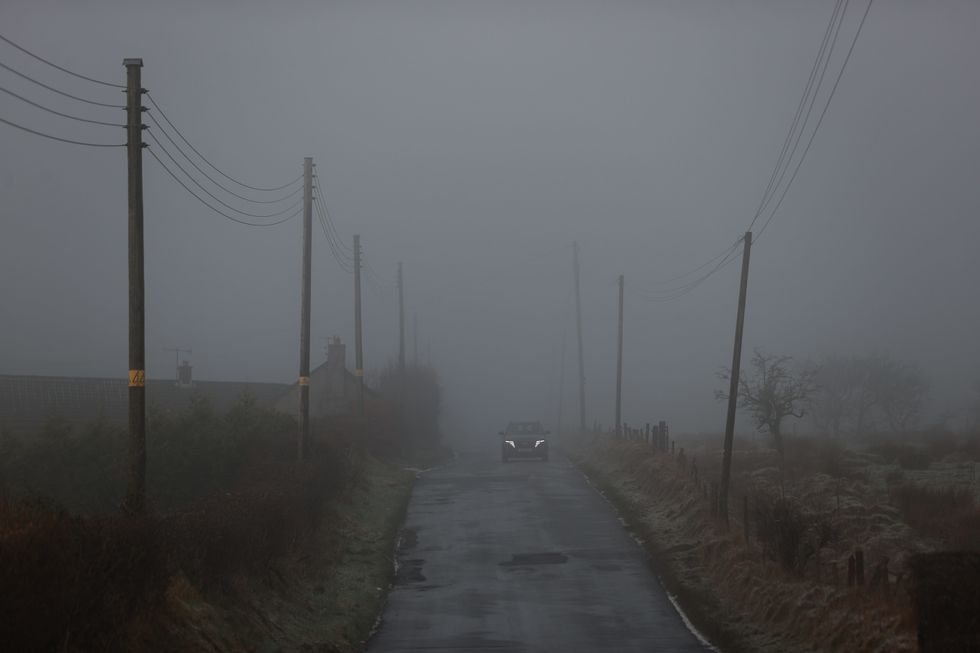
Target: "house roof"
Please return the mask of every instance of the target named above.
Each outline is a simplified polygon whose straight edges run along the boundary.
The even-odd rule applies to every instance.
[[[38,422],[56,416],[71,420],[103,418],[113,421],[126,419],[128,415],[128,384],[126,379],[109,378],[10,375],[0,375],[0,423]],[[195,381],[191,387],[179,387],[171,380],[147,380],[146,391],[148,405],[165,411],[178,411],[186,408],[193,397],[206,397],[218,411],[227,410],[245,392],[250,393],[259,405],[272,408],[277,400],[289,390],[287,384],[208,381]]]

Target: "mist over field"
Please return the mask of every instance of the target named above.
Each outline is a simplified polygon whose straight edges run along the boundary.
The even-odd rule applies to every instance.
[[[666,280],[706,261],[740,237],[754,214],[806,79],[831,6],[814,2],[531,2],[235,3],[67,2],[7,0],[0,9],[3,30],[73,68],[122,82],[124,57],[143,57],[143,85],[207,157],[242,178],[272,183],[299,175],[303,156],[314,156],[324,199],[344,240],[360,232],[367,258],[384,282],[393,281],[396,261],[405,261],[407,322],[417,315],[420,357],[430,354],[444,384],[448,431],[490,436],[512,417],[556,421],[561,334],[566,333],[564,417],[571,422],[577,408],[570,242],[580,242],[588,420],[612,424],[616,330],[616,276],[626,275],[624,420],[668,419],[676,431],[720,431],[725,407],[713,398],[717,370],[730,364],[739,267],[732,264],[677,301],[649,302]],[[974,300],[980,186],[974,181],[980,157],[977,4],[969,0],[922,4],[903,0],[874,7],[807,160],[752,256],[744,348],[807,358],[880,352],[921,367],[932,385],[923,421],[968,414],[976,393],[980,307]],[[0,174],[4,235],[0,242],[0,366],[5,373],[120,377],[126,372],[126,164],[122,152],[77,150],[2,128]],[[148,375],[171,378],[174,346],[191,347],[196,379],[291,382],[297,374],[299,223],[247,230],[206,211],[146,156],[145,182]],[[334,263],[321,237],[313,243],[313,364],[331,335],[353,342],[351,278]],[[365,298],[366,367],[378,371],[397,351],[396,295],[387,288]],[[4,101],[11,121],[31,110]],[[79,130],[108,138],[113,130],[82,125]],[[840,35],[847,44],[858,20],[855,13]]]

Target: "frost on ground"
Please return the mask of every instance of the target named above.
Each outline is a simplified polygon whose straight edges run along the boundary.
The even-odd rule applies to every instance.
[[[298,543],[295,553],[269,569],[265,577],[240,575],[218,592],[201,592],[180,574],[171,579],[162,613],[150,616],[142,627],[137,623],[131,630],[131,648],[138,650],[222,651],[231,653],[300,650],[346,653],[362,650],[381,612],[393,572],[391,556],[415,475],[366,455],[358,481],[347,495],[330,505],[323,525],[309,542]]]
[[[914,533],[887,500],[889,492],[864,478],[837,478],[818,472],[782,473],[773,453],[760,450],[736,451],[733,477],[731,530],[727,532],[711,514],[709,485],[703,479],[717,479],[717,457],[705,449],[678,455],[654,454],[643,442],[617,442],[589,437],[571,450],[572,457],[625,514],[629,523],[644,538],[667,590],[675,593],[695,625],[726,651],[836,651],[888,653],[917,650],[906,563],[912,553],[934,549],[938,544]],[[790,553],[759,542],[756,521],[764,503],[789,498],[810,520]],[[865,588],[847,587],[848,559],[858,546],[864,551]],[[750,542],[744,540],[744,496],[749,497]],[[870,586],[875,571],[880,569],[873,590]],[[787,569],[786,558],[797,564]]]

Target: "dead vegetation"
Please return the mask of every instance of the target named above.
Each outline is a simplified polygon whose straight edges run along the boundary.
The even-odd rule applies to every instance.
[[[915,651],[917,646],[906,562],[914,555],[936,545],[904,522],[899,508],[891,504],[887,488],[877,486],[877,475],[866,470],[864,456],[827,442],[786,439],[784,467],[776,451],[750,444],[735,450],[730,529],[725,529],[713,512],[711,480],[719,478],[720,454],[709,442],[679,438],[676,456],[652,453],[643,443],[599,442],[578,450],[577,459],[627,514],[647,540],[660,572],[697,624],[731,650],[772,651],[800,650]],[[861,584],[856,576],[849,586],[849,567],[857,557],[863,565]]]
[[[221,634],[221,623],[230,631],[254,631],[257,638],[280,638],[281,643],[344,641],[343,650],[355,650],[372,624],[384,595],[376,591],[389,572],[390,545],[408,494],[409,474],[377,464],[340,424],[322,424],[307,461],[295,462],[295,420],[258,409],[247,397],[227,414],[217,416],[205,402],[195,402],[185,413],[172,418],[157,416],[151,420],[150,483],[152,513],[144,518],[122,517],[117,509],[125,478],[115,463],[124,458],[124,437],[97,423],[74,433],[55,422],[33,440],[5,439],[0,504],[0,608],[0,649],[22,651],[188,650],[187,635],[214,628],[215,643],[201,645],[231,651],[248,649],[236,634]],[[359,549],[375,551],[355,580],[346,579],[343,596],[361,596],[354,605],[334,606],[333,632],[292,632],[293,641],[261,617],[267,610],[260,597],[278,605],[294,596],[305,606],[325,599],[324,578],[311,586],[307,576],[323,576],[345,557],[345,541],[360,538]],[[344,507],[347,503],[376,501],[384,496],[384,503],[373,507],[380,529],[362,536]],[[250,619],[239,619],[243,606],[250,606]],[[331,528],[319,528],[326,518]]]

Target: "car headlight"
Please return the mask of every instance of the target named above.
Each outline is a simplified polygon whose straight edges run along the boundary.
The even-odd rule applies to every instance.
[[[512,440],[505,440],[504,442],[512,447],[516,448],[515,442]]]
[[[541,445],[546,443],[547,442],[543,439],[539,439],[541,440],[536,440],[535,445],[533,446],[537,447]]]

